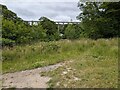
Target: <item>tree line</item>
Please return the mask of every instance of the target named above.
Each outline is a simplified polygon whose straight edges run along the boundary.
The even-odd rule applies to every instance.
[[[5,46],[11,46],[15,45],[24,44],[30,43],[38,41],[45,41],[58,40],[59,38],[59,36],[57,30],[57,25],[52,21],[51,21],[45,17],[41,17],[40,19],[40,23],[37,24],[39,25],[32,25],[32,26],[17,16],[17,14],[16,14],[10,10],[8,10],[8,8],[4,5],[2,5],[2,17],[3,15],[2,20],[2,45]]]
[[[86,37],[94,39],[102,38],[106,38],[119,37],[120,35],[120,1],[118,2],[89,2],[83,3],[85,2],[79,2],[78,5],[79,9],[83,12],[81,13],[76,17],[80,20],[81,20],[81,24],[80,26],[82,29],[83,30],[82,33],[83,36]]]
[[[120,2],[97,2],[88,2],[84,3],[80,2],[78,4],[79,9],[83,12],[81,13],[76,17],[82,22],[79,25],[71,24],[66,25],[59,31],[58,32],[58,28],[55,22],[45,17],[42,17],[38,20],[41,21],[37,24],[39,25],[32,25],[32,26],[19,17],[15,13],[8,9],[5,5],[0,5],[1,6],[2,6],[2,45],[5,46],[10,46],[22,44],[29,44],[33,42],[40,41],[55,41],[61,39],[72,39],[87,38],[97,39],[100,38],[106,38],[119,37],[120,35]],[[62,36],[59,35],[62,34]]]

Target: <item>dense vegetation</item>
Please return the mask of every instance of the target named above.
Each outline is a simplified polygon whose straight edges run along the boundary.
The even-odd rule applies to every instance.
[[[64,63],[65,63],[63,66],[55,70],[47,72],[43,72],[42,75],[52,77],[52,78],[49,82],[49,87],[54,88],[117,88],[118,86],[118,39],[114,38],[115,39],[96,39],[98,40],[84,39],[66,42],[60,42],[59,40],[59,44],[57,43],[61,48],[59,48],[63,50],[62,51],[58,57],[61,57],[62,61],[63,60],[65,59]],[[67,55],[63,54],[63,56],[64,57],[62,60],[61,54],[63,53],[64,51],[66,54]],[[59,60],[57,57],[56,60]],[[55,41],[54,43],[56,43]],[[67,49],[66,47],[67,45]],[[54,56],[53,58],[55,58]]]
[[[2,5],[2,13],[3,17],[2,24],[2,36],[3,44],[1,45],[6,46],[12,46],[16,44],[17,45],[21,44],[25,44],[25,43],[29,44],[34,41],[34,42],[37,41],[44,41],[57,40],[59,39],[59,35],[57,31],[57,27],[55,23],[44,17],[41,17],[40,19],[40,23],[39,21],[38,25],[32,25],[32,26],[24,21],[20,18],[13,12],[7,9],[7,7]]]
[[[2,36],[3,44],[1,45],[6,46],[6,45],[10,46],[28,43],[29,44],[34,41],[49,41],[58,40],[62,38],[67,39],[76,39],[84,37],[95,39],[102,38],[107,38],[116,37],[120,36],[120,16],[120,2],[107,2],[103,3],[93,2],[88,2],[84,3],[80,2],[79,1],[78,6],[82,12],[79,16],[76,17],[80,20],[81,20],[81,23],[78,25],[71,24],[67,25],[59,31],[57,25],[52,21],[45,17],[42,17],[39,19],[40,21],[38,25],[30,25],[20,18],[13,12],[9,10],[8,10],[6,6],[2,5],[2,13],[3,17],[2,24]],[[62,32],[63,36],[61,38],[60,35]]]
[[[55,64],[60,62],[64,62],[66,64],[62,67],[56,70],[44,73],[42,74],[52,77],[52,78],[49,83],[50,87],[61,88],[88,88],[117,88],[118,74],[118,41],[117,37],[112,39],[103,39],[93,40],[89,39],[73,40],[75,41],[67,40],[54,41],[46,42],[41,42],[30,45],[13,47],[12,49],[3,49],[3,56],[4,60],[2,65],[3,73],[5,73],[19,71],[23,70],[36,68],[50,65]]]
[[[77,18],[81,20],[82,21],[81,23],[81,27],[84,31],[81,33],[85,35],[84,36],[95,39],[100,38],[107,38],[116,37],[120,36],[120,16],[119,18],[120,14],[120,2],[102,2],[104,3],[96,2],[89,2],[83,3],[79,2],[78,6],[82,12]]]
[[[84,87],[92,88],[96,88],[100,87],[105,88],[116,88],[118,83],[118,38],[115,38],[120,36],[120,2],[107,2],[103,3],[93,2],[88,2],[84,3],[80,2],[79,1],[78,6],[82,12],[76,17],[82,22],[77,25],[73,24],[69,24],[64,26],[60,25],[59,32],[56,23],[45,17],[40,17],[38,25],[31,25],[23,20],[19,17],[13,12],[9,10],[6,6],[2,5],[2,16],[3,14],[2,23],[2,47],[3,45],[2,52],[2,57],[3,61],[2,66],[3,73],[19,71],[23,70],[36,68],[53,64],[60,62],[64,62],[69,61],[64,66],[56,70],[45,73],[43,75],[51,76],[52,78],[49,83],[50,87],[58,87],[56,88],[63,87],[79,87],[86,88]]]

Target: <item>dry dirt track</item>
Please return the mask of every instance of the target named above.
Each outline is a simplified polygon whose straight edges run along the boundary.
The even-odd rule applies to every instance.
[[[5,74],[2,76],[3,80],[3,82],[2,87],[5,88],[46,88],[48,87],[47,83],[50,79],[50,77],[44,77],[40,76],[40,72],[53,70],[63,65],[63,63],[57,63],[59,64],[44,67],[30,70],[22,71],[13,73],[9,73]]]

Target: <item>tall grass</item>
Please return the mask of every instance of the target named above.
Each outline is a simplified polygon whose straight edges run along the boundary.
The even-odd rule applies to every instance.
[[[35,43],[31,45],[20,46],[16,46],[10,49],[11,48],[3,48],[2,57],[3,57],[3,61],[2,65],[3,73],[19,71],[29,69],[36,68],[53,64],[64,61],[65,60],[69,60],[77,58],[79,58],[83,55],[85,54],[91,57],[91,56],[97,59],[98,58],[104,58],[108,57],[108,59],[112,59],[110,58],[117,59],[118,57],[118,46],[117,48],[118,44],[117,38],[112,38],[114,39],[101,39],[95,40],[87,39],[73,40],[75,41],[65,40],[55,41],[47,42],[43,42]]]
[[[118,86],[118,39],[100,39],[95,41],[93,40],[83,39],[85,40],[81,40],[70,42],[74,45],[70,46],[75,48],[71,49],[76,51],[73,52],[77,55],[76,56],[76,57],[71,60],[72,62],[65,63],[65,65],[64,66],[52,71],[47,72],[43,72],[42,75],[44,75],[52,77],[52,78],[49,82],[49,87],[52,88],[117,88]],[[75,52],[79,53],[80,54],[76,54]]]

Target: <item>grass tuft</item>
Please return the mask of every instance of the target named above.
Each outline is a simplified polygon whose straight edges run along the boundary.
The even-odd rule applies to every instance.
[[[3,61],[2,65],[3,73],[5,73],[19,71],[23,70],[36,68],[50,65],[65,61],[65,65],[64,66],[52,71],[47,72],[43,72],[42,75],[48,76],[52,77],[52,78],[49,83],[50,88],[77,88],[117,88],[118,80],[118,41],[117,37],[112,39],[97,39],[99,40],[84,39],[69,41],[71,40],[65,40],[46,42],[42,42],[36,43],[32,45],[20,46],[13,47],[12,49],[6,48],[3,49]]]

